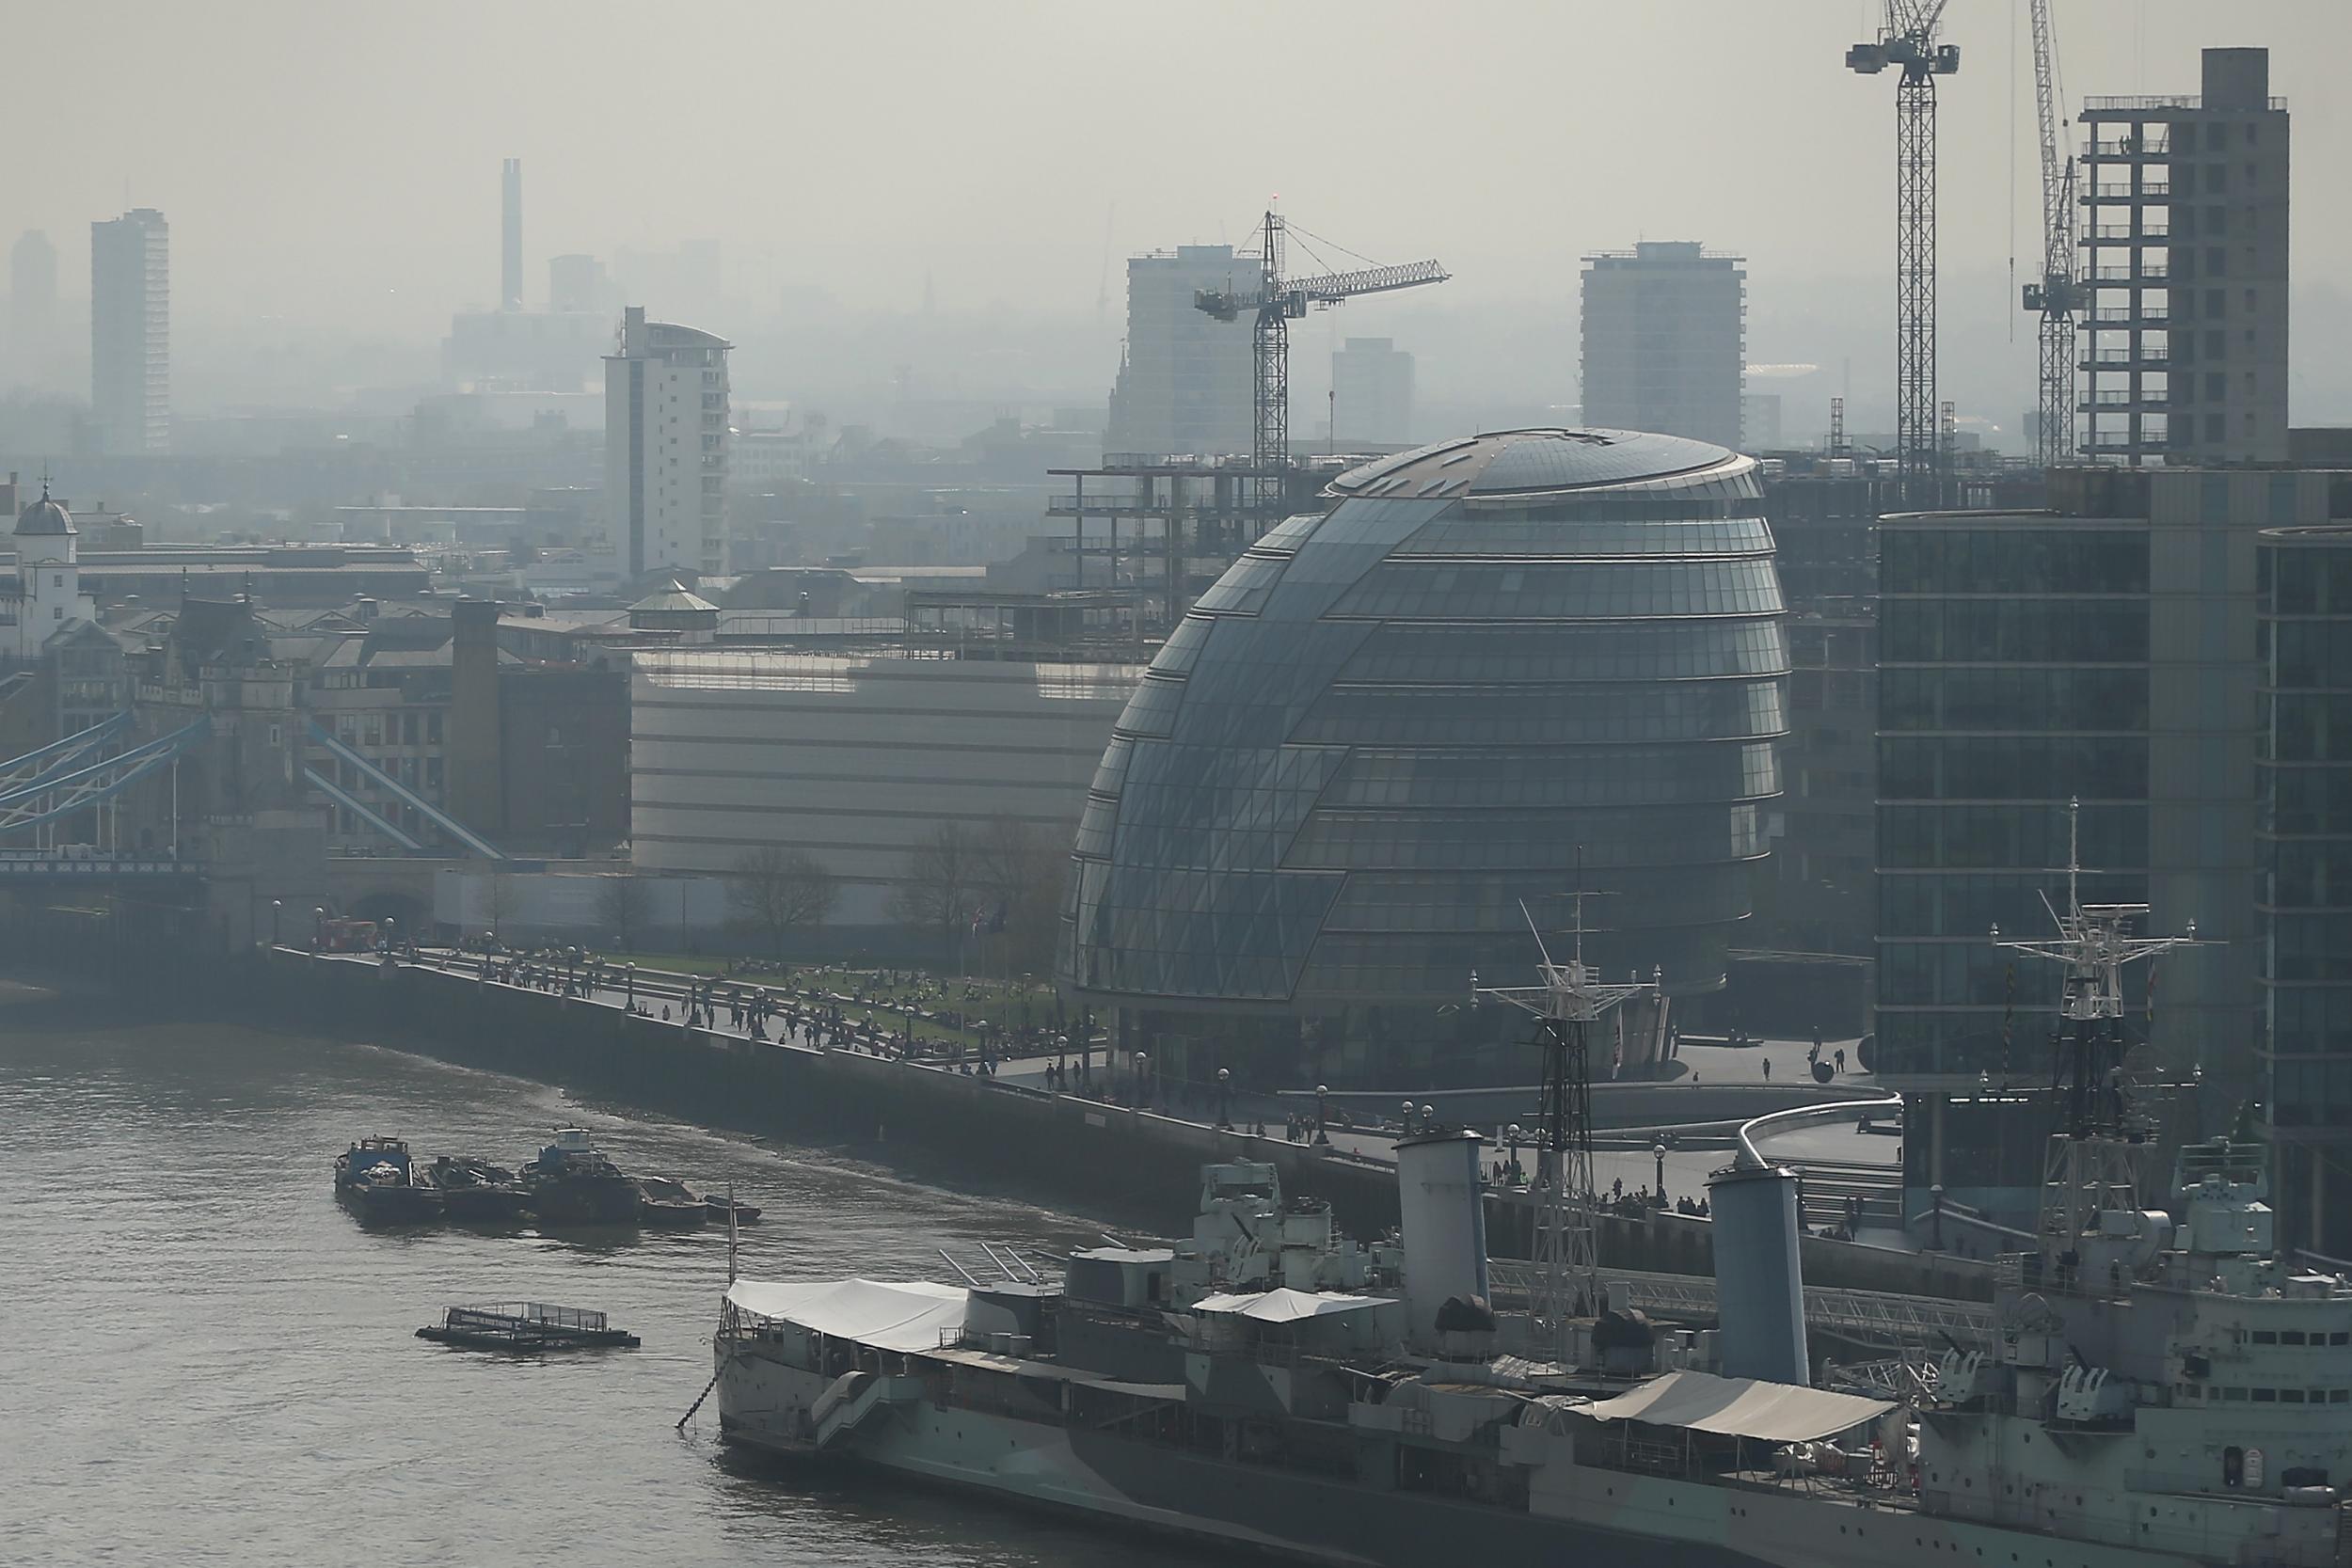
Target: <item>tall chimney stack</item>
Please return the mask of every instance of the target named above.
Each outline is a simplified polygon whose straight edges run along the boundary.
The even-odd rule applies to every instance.
[[[519,158],[506,158],[502,167],[502,223],[501,309],[519,311],[523,307],[522,210],[521,166]]]

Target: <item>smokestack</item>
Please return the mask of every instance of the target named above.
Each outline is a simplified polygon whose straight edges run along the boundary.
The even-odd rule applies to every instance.
[[[522,216],[522,194],[520,162],[519,158],[506,158],[502,166],[502,255],[501,298],[502,309],[518,310],[523,307]]]

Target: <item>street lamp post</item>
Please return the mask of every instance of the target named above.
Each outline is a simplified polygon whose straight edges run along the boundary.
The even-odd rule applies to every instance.
[[[1656,1168],[1656,1190],[1661,1209],[1665,1206],[1666,1193],[1663,1164],[1666,1151],[1665,1144],[1661,1141],[1652,1146]]]
[[[1412,1132],[1414,1126],[1414,1103],[1409,1098],[1401,1102],[1403,1134],[1409,1136]]]
[[[280,941],[280,915],[282,905],[282,899],[273,899],[271,903],[272,916],[272,946],[277,948]]]
[[[1520,1124],[1513,1123],[1505,1128],[1505,1138],[1508,1163],[1506,1168],[1510,1184],[1517,1184],[1519,1166],[1518,1150],[1524,1134]]]
[[[1217,1125],[1220,1130],[1230,1130],[1232,1125],[1230,1115],[1231,1079],[1230,1069],[1221,1067],[1216,1070],[1216,1079],[1218,1096],[1218,1115]]]
[[[323,906],[314,908],[313,950],[316,951],[324,946],[325,932],[324,928],[326,912]]]
[[[1327,1085],[1318,1083],[1315,1089],[1317,1110],[1314,1143],[1319,1147],[1328,1147],[1329,1142],[1327,1131],[1327,1100],[1329,1092]]]
[[[1146,1102],[1145,1077],[1148,1060],[1148,1053],[1138,1051],[1133,1054],[1134,1088],[1134,1101],[1139,1108]]]
[[[637,966],[632,960],[624,964],[624,973],[626,988],[626,1010],[634,1011],[634,984]]]
[[[396,949],[396,919],[387,916],[383,923],[382,951],[389,955]]]

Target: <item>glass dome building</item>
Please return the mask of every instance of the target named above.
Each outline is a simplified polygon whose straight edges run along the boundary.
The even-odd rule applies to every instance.
[[[1471,972],[1492,984],[1531,983],[1536,953],[1522,903],[1560,955],[1573,890],[1586,889],[1586,953],[1613,976],[1662,968],[1670,996],[1720,989],[1730,930],[1748,914],[1751,864],[1766,853],[1763,804],[1780,792],[1773,741],[1785,732],[1783,604],[1754,460],[1693,439],[1614,431],[1524,430],[1454,440],[1361,466],[1331,483],[1327,512],[1289,518],[1248,549],[1175,627],[1122,713],[1096,773],[1073,855],[1060,977],[1073,1000],[1111,1015],[1116,1050],[1151,1052],[1164,1073],[1199,1080],[1230,1064],[1253,1086],[1532,1082],[1536,1060],[1498,1007],[1469,1007]]]

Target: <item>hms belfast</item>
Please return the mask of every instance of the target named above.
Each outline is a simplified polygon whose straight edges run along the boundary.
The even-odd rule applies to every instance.
[[[2228,1137],[2182,1147],[2162,1205],[2144,1196],[2153,1136],[2123,1073],[2122,969],[2172,943],[2129,934],[2144,908],[2083,906],[2070,894],[2054,940],[2002,944],[2058,963],[2064,974],[2045,1211],[2031,1250],[2007,1256],[1979,1348],[1952,1344],[1879,1378],[1814,1373],[1798,1259],[1797,1180],[1741,1140],[1741,1156],[1712,1179],[1719,1326],[1668,1331],[1637,1314],[1591,1257],[1589,1163],[1571,1136],[1585,1026],[1613,998],[1579,958],[1543,965],[1544,985],[1515,995],[1545,1027],[1548,1098],[1572,1114],[1548,1134],[1542,1178],[1552,1194],[1523,1313],[1493,1310],[1476,1132],[1430,1127],[1398,1145],[1401,1231],[1367,1248],[1341,1237],[1324,1205],[1281,1194],[1270,1165],[1210,1165],[1192,1237],[1173,1245],[1078,1251],[1056,1277],[994,1251],[991,1282],[733,1281],[713,1346],[722,1431],[726,1441],[1316,1563],[1405,1565],[1514,1552],[1692,1567],[1878,1565],[1899,1557],[2009,1568],[2308,1568],[2352,1564],[2343,1485],[2352,1465],[2352,1280],[2298,1270],[2273,1251],[2264,1148]]]

